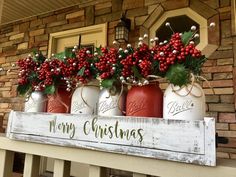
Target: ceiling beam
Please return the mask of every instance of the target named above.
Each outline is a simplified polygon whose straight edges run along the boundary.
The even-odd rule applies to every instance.
[[[0,0],[0,25],[2,21],[3,7],[4,0]]]

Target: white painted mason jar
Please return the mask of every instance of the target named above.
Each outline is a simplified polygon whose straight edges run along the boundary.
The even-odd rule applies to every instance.
[[[45,94],[44,94],[40,91],[36,91],[32,92],[30,96],[25,103],[24,113],[25,112],[46,112],[47,103],[47,99]]]
[[[125,102],[126,96],[125,91],[122,91],[122,94],[120,90],[115,91],[115,93],[112,93],[112,91],[108,89],[104,88],[103,88],[101,92],[100,92],[98,104],[98,115],[103,116],[122,116],[125,109]]]
[[[99,93],[100,92],[99,85],[99,81],[95,80],[77,88],[76,88],[72,96],[71,105],[71,109],[70,113],[75,114],[97,114],[97,108]]]
[[[164,98],[163,105],[164,103],[163,110],[163,118],[166,119],[190,120],[200,120],[204,119],[205,113],[205,95],[203,90],[199,84],[195,83],[193,85],[191,84],[184,86],[180,88],[179,86],[173,86],[173,84],[169,84],[164,94]]]

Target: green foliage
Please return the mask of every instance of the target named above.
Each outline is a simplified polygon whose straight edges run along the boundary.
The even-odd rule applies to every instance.
[[[96,51],[100,57],[101,54],[102,55],[101,47],[96,47],[95,53]]]
[[[181,40],[184,45],[187,45],[191,39],[193,35],[193,32],[191,31],[187,31],[189,32],[184,32],[181,37]]]
[[[44,92],[46,94],[54,94],[56,89],[54,85],[48,85],[50,86],[46,86]]]
[[[22,85],[18,85],[17,88],[17,92],[21,95],[23,96],[24,95],[31,89],[31,87],[30,83],[29,83]]]
[[[64,59],[65,55],[66,57],[65,52],[61,52],[56,54],[55,53],[54,57],[60,60],[64,61]]]
[[[63,56],[66,56],[68,58],[75,58],[76,54],[75,56],[75,52],[72,52],[72,50],[68,48],[68,49],[65,50],[65,55]]]
[[[187,70],[186,69],[183,64],[177,64],[170,66],[170,67],[167,72],[166,75],[167,78],[170,82],[171,83],[175,85],[177,85],[181,87],[182,85],[186,85],[187,84],[189,80],[188,77],[189,79],[189,74]]]
[[[38,52],[39,51],[35,48],[33,49],[32,50],[33,55],[36,55]]]
[[[101,85],[103,88],[112,88],[114,83],[116,80],[112,78],[113,79],[106,79],[102,80]]]
[[[55,53],[54,57],[60,60],[64,61],[65,60],[64,57],[69,58],[75,58],[76,56],[74,52],[72,52],[69,48],[64,51],[56,54]]]
[[[34,49],[32,50],[33,56],[33,60],[37,62],[42,63],[44,62],[45,58],[42,53],[43,52],[36,50],[38,49]],[[38,54],[38,57],[36,57],[36,54]]]
[[[83,76],[84,75],[85,67],[82,67],[77,74],[79,76]]]
[[[161,72],[160,73],[159,66],[159,61],[155,60],[154,62],[153,60],[152,68],[153,74],[157,76],[164,77],[165,77],[165,73]]]
[[[197,58],[190,56],[186,57],[185,63],[184,64],[187,69],[188,67],[188,71],[189,70],[195,75],[199,75],[201,71],[201,69],[204,63],[207,59],[204,55],[199,58]]]
[[[131,68],[133,72],[135,77],[140,79],[141,77],[142,79],[142,76],[139,72],[137,67],[136,66],[132,66],[132,68]]]
[[[31,72],[28,78],[30,82],[32,82],[38,80],[38,74],[37,76],[36,72]]]

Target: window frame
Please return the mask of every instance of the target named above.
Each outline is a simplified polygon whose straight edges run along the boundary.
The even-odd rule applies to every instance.
[[[86,27],[79,28],[75,29],[69,30],[53,33],[50,34],[49,45],[48,53],[48,57],[50,57],[55,51],[57,44],[57,40],[59,39],[68,37],[78,35],[78,36],[80,35],[92,33],[101,33],[102,36],[101,37],[103,40],[103,45],[106,45],[107,43],[107,23],[103,23],[105,24],[94,25]]]
[[[156,30],[167,20],[165,19],[176,16],[185,15],[189,17],[191,19],[199,24],[200,36],[200,41],[198,45],[196,46],[197,48],[198,49],[202,51],[202,53],[208,56],[214,52],[218,47],[217,45],[209,44],[208,41],[208,20],[203,17],[196,12],[191,9],[192,8],[186,7],[188,8],[184,8],[173,10],[167,11],[163,13],[149,29],[149,34],[150,38],[154,38],[156,34]]]

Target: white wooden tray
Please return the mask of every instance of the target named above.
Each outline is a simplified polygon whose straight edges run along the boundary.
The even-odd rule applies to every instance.
[[[7,137],[14,140],[28,141],[32,142],[57,145],[64,146],[84,148],[103,151],[153,158],[205,165],[212,166],[216,166],[215,130],[215,118],[206,118],[200,121],[165,120],[164,119],[156,118],[124,117],[125,116],[113,117],[103,117],[91,115],[56,114],[42,113],[28,113],[11,111],[8,124],[7,133]]]

